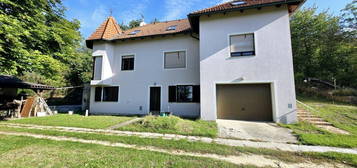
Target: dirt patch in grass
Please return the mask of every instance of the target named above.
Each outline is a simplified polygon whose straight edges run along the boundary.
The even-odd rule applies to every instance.
[[[178,117],[173,116],[165,117],[147,116],[143,120],[133,124],[123,127],[117,129],[117,130],[132,131],[146,132],[167,133],[185,135],[203,136],[212,137],[217,137],[217,126],[215,122],[213,122],[198,120],[195,121],[182,119]]]

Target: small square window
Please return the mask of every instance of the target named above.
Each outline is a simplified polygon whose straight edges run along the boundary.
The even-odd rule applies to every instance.
[[[254,34],[245,34],[241,35],[234,35],[230,36],[230,49],[231,57],[242,56],[251,56],[255,55],[254,36]]]
[[[177,25],[171,25],[173,26],[170,26],[165,30],[168,31],[176,30]]]
[[[129,55],[127,56],[122,56],[122,59],[121,70],[126,71],[134,70],[134,55]]]
[[[130,31],[129,35],[135,35],[141,31],[142,30],[135,30],[131,32]]]

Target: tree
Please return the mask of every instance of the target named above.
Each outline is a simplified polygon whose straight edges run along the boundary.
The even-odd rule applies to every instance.
[[[57,86],[70,85],[69,80],[63,80],[72,70],[71,64],[77,60],[86,57],[77,50],[80,46],[80,42],[83,40],[79,32],[80,24],[78,20],[69,21],[64,18],[64,13],[65,9],[60,0],[38,0],[34,1],[12,0],[0,0],[0,73],[21,76],[28,78],[32,76],[42,76],[35,79],[41,79],[40,83]]]
[[[357,85],[350,82],[353,80],[348,78],[354,76],[346,73],[350,72],[351,65],[349,59],[351,53],[347,50],[344,42],[343,29],[340,24],[341,17],[331,15],[326,11],[319,13],[316,12],[318,8],[314,7],[315,8],[305,8],[295,13],[291,19],[292,42],[295,73],[297,83],[301,82],[303,78],[316,77],[325,80],[330,80],[335,77],[342,85],[348,86]]]
[[[125,23],[120,24],[120,26],[123,30],[127,30],[137,27],[139,27],[141,22],[142,22],[142,19],[138,19],[134,20],[131,20],[128,25],[123,24]]]

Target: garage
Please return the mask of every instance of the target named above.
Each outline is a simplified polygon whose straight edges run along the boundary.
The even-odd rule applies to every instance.
[[[271,94],[271,89],[270,84],[220,84],[216,86],[217,104],[217,118],[220,119],[236,120],[257,121],[272,121],[273,119],[272,105]]]

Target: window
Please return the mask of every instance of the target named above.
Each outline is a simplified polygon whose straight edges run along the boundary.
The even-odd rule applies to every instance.
[[[141,31],[142,30],[135,30],[130,33],[128,34],[131,35],[135,35]]]
[[[121,70],[125,71],[123,70],[134,70],[134,55],[129,55],[127,56],[122,56],[122,59]]]
[[[104,87],[103,90],[103,101],[118,101],[118,95],[119,87]]]
[[[255,55],[254,38],[254,34],[245,34],[241,35],[234,35],[230,36],[230,47],[231,57],[242,56],[250,56]]]
[[[173,26],[170,26],[165,30],[168,31],[176,30],[177,25],[171,25]]]
[[[164,55],[164,68],[167,69],[184,68],[186,67],[186,52],[184,51],[177,51],[175,52],[165,52]]]
[[[102,56],[98,56],[94,57],[94,67],[93,76],[93,80],[101,80],[102,70]]]
[[[95,90],[95,101],[97,102],[106,101],[117,102],[118,100],[119,91],[119,87],[96,87]]]
[[[169,86],[169,102],[200,102],[200,86],[198,85],[179,85],[175,86]]]
[[[102,87],[96,87],[95,90],[95,101],[97,102],[101,101],[102,93]]]

